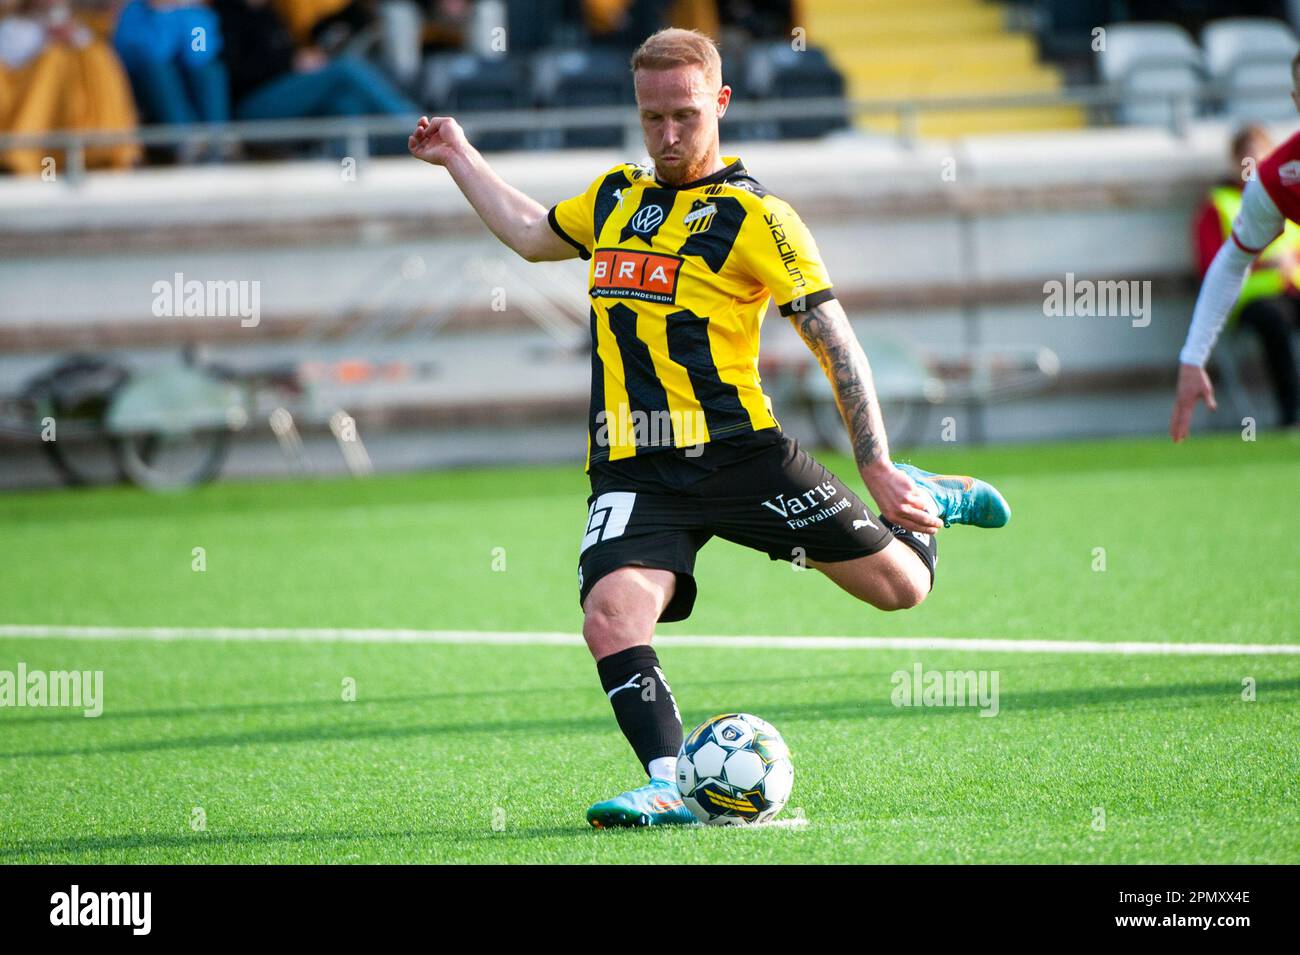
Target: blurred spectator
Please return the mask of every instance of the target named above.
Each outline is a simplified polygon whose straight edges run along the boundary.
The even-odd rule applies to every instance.
[[[273,7],[287,27],[299,47],[314,46],[331,55],[350,54],[360,56],[372,47],[376,48],[385,73],[408,89],[418,79],[422,38],[421,11],[415,0],[274,0]]]
[[[345,13],[347,9],[356,7],[352,0],[273,0],[273,9],[289,32],[297,46],[308,46],[313,44],[313,29],[324,20],[337,18],[346,23],[355,13]]]
[[[427,52],[450,51],[460,50],[466,46],[467,35],[473,12],[473,0],[434,0],[429,13],[425,19],[422,33],[423,49]]]
[[[666,11],[666,26],[695,30],[717,39],[720,33],[720,20],[717,0],[673,0]]]
[[[223,44],[220,26],[214,11],[193,0],[131,0],[122,11],[113,40],[128,72],[142,113],[149,121],[166,124],[217,123],[230,119],[230,105],[226,69],[219,56]],[[190,159],[204,147],[188,144],[181,148],[181,159]]]
[[[649,35],[664,27],[669,0],[582,0],[582,15],[590,38],[598,43],[632,51]]]
[[[1241,325],[1256,334],[1262,344],[1283,428],[1296,425],[1300,411],[1300,385],[1290,331],[1300,323],[1300,226],[1288,221],[1282,235],[1263,251],[1245,282],[1232,317]],[[1264,128],[1252,124],[1238,131],[1230,144],[1236,176],[1212,188],[1194,221],[1194,248],[1199,271],[1202,279],[1220,248],[1229,238],[1240,206],[1244,175],[1252,174],[1256,164],[1272,150],[1272,144]]]
[[[0,128],[7,132],[30,134],[76,129],[132,130],[138,121],[127,78],[114,52],[73,14],[66,0],[0,0]],[[139,162],[141,148],[135,143],[86,148],[86,166],[124,168]],[[62,158],[51,149],[25,148],[8,150],[0,158],[0,164],[17,173],[40,174],[45,157],[52,155],[57,163]]]
[[[795,17],[794,0],[719,0],[719,14],[724,27],[742,31],[750,40],[769,40],[784,39],[789,40]]]
[[[359,57],[344,55],[332,58],[315,45],[297,48],[285,23],[266,0],[216,0],[226,41],[226,57],[230,71],[231,93],[238,119],[263,119],[387,114],[417,116],[419,107],[391,84],[378,69]]]

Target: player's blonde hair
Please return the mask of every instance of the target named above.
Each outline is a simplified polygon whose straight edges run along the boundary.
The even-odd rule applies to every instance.
[[[721,57],[714,41],[705,34],[698,31],[678,28],[666,28],[655,33],[646,39],[634,53],[631,60],[631,66],[633,73],[639,70],[662,70],[689,65],[700,66],[710,84],[720,87],[722,83]]]

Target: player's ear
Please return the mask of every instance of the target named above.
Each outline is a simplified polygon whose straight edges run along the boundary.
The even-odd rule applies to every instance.
[[[723,85],[719,91],[717,102],[717,115],[719,119],[724,116],[732,94],[731,86]]]

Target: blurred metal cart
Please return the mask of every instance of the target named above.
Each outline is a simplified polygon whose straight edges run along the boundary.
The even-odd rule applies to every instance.
[[[183,489],[211,481],[221,473],[236,434],[265,422],[285,455],[301,471],[312,470],[298,427],[329,428],[352,474],[369,473],[372,465],[347,404],[382,406],[385,401],[421,400],[421,385],[439,373],[433,339],[456,312],[506,282],[514,291],[512,303],[546,332],[559,351],[581,350],[589,340],[585,316],[563,289],[543,276],[528,276],[509,262],[469,257],[443,263],[439,275],[430,277],[422,256],[407,253],[382,261],[356,287],[356,293],[287,346],[290,358],[254,363],[210,360],[206,348],[187,346],[176,360],[136,367],[123,354],[79,354],[55,359],[11,396],[0,399],[0,439],[38,444],[65,484],[86,485],[127,481],[154,491]],[[417,305],[395,305],[400,290],[433,282],[437,294],[419,294]]]

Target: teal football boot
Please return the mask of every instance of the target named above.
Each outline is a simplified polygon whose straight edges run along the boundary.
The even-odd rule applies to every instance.
[[[592,806],[587,810],[587,820],[594,828],[635,827],[640,826],[697,824],[697,820],[685,806],[675,783],[669,779],[652,778],[648,784]]]
[[[968,476],[934,474],[907,464],[894,465],[910,477],[933,498],[938,508],[938,514],[946,527],[956,523],[988,528],[1002,527],[1009,522],[1010,508],[1003,496],[993,487],[984,481]]]

